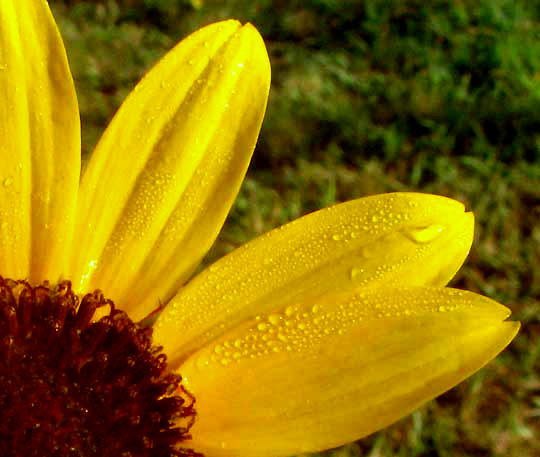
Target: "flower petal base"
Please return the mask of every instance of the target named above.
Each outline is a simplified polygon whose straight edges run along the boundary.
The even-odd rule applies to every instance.
[[[0,455],[35,456],[156,456],[198,456],[192,450],[179,447],[189,436],[189,430],[195,418],[194,399],[181,385],[181,377],[167,370],[166,356],[151,344],[151,329],[134,323],[98,291],[84,296],[81,301],[72,291],[70,282],[65,281],[52,288],[47,283],[33,288],[27,282],[0,278],[0,410],[2,414],[0,425]],[[110,311],[96,322],[91,322],[95,310],[109,306]]]

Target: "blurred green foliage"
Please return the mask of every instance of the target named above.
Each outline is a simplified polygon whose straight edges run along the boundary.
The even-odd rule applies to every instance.
[[[477,241],[469,259],[454,284],[492,297],[510,305],[524,326],[517,339],[503,355],[471,379],[395,425],[371,437],[323,455],[338,457],[353,456],[452,457],[479,456],[531,457],[540,455],[540,126],[540,3],[527,0],[312,0],[234,0],[230,1],[192,0],[50,0],[66,43],[81,106],[84,158],[90,152],[113,113],[146,69],[186,34],[209,22],[232,17],[255,24],[266,40],[273,69],[273,82],[267,115],[253,164],[223,233],[206,261],[216,258],[257,235],[312,210],[340,201],[380,192],[410,190],[443,194],[463,201],[477,214]]]
[[[303,153],[310,159],[324,159],[329,155],[355,163],[361,157],[382,157],[386,160],[401,160],[423,153],[471,155],[485,159],[495,157],[506,162],[519,160],[536,161],[540,156],[539,28],[537,22],[540,7],[533,2],[498,1],[401,1],[375,0],[321,1],[201,2],[197,10],[190,1],[146,0],[121,0],[97,2],[75,1],[72,6],[57,7],[62,16],[69,14],[64,21],[69,40],[75,44],[70,49],[82,87],[97,90],[111,103],[118,104],[124,93],[138,78],[143,70],[178,39],[201,24],[232,16],[255,23],[268,41],[274,72],[273,94],[259,154],[260,161],[286,161]],[[105,122],[106,114],[95,99],[88,108],[97,120]],[[291,130],[285,113],[295,113],[295,130]]]

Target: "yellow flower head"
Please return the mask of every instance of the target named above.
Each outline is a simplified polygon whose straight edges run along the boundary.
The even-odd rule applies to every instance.
[[[348,202],[310,214],[250,242],[189,279],[220,231],[247,169],[264,114],[270,81],[270,66],[263,41],[253,26],[227,21],[205,27],[182,41],[143,78],[116,114],[96,148],[80,182],[80,131],[76,96],[62,41],[45,0],[3,0],[0,4],[0,230],[0,404],[4,425],[0,425],[0,455],[20,455],[24,445],[68,455],[125,455],[131,436],[137,446],[128,450],[132,456],[194,455],[188,447],[209,457],[276,457],[327,449],[359,438],[386,426],[463,380],[499,353],[515,335],[520,324],[505,321],[510,311],[485,297],[445,287],[467,256],[473,237],[473,217],[456,201],[433,195],[402,193],[379,195]],[[96,419],[95,431],[85,418],[99,410],[92,395],[116,390],[129,393],[119,405],[103,400],[111,427]],[[19,426],[11,414],[30,398],[34,423]],[[163,304],[153,328],[153,344],[162,346],[168,362],[150,344],[150,328],[137,323]],[[23,364],[31,380],[12,378]],[[50,430],[45,443],[38,440],[40,426]],[[147,419],[158,427],[149,433],[140,425]],[[63,401],[67,393],[76,392],[76,401]],[[69,384],[71,373],[78,373],[80,382]],[[119,362],[105,369],[108,359]]]

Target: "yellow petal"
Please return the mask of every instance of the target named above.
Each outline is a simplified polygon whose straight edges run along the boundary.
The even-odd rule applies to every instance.
[[[381,286],[366,288],[352,295],[332,294],[257,316],[191,356],[179,370],[196,399],[197,419],[192,429],[193,447],[208,457],[277,457],[322,450],[358,439],[388,425],[412,411],[424,402],[444,392],[480,368],[504,348],[516,334],[520,324],[502,321],[510,314],[508,309],[484,297],[467,292],[444,288],[392,288]]]
[[[46,279],[55,280],[62,272],[67,253],[66,247],[72,229],[80,168],[80,138],[78,108],[72,79],[60,35],[45,1],[2,0],[0,5],[0,139],[0,256],[3,265],[0,274],[15,278],[28,278],[34,282]]]
[[[372,284],[445,285],[455,273],[468,253],[473,238],[473,218],[471,213],[465,213],[462,203],[443,197],[425,194],[397,193],[373,196],[345,203],[308,215],[256,239],[225,257],[201,273],[175,296],[157,321],[154,337],[159,344],[163,345],[172,363],[176,363],[191,352],[244,320],[282,305],[330,291],[347,291]]]
[[[215,239],[234,200],[250,160],[264,114],[269,87],[270,67],[262,38],[251,25],[241,26],[237,21],[227,21],[203,28],[183,41],[160,61],[138,85],[120,109],[98,145],[82,181],[78,233],[75,243],[79,253],[74,259],[72,275],[81,291],[100,287],[137,320],[170,297],[192,272]]]

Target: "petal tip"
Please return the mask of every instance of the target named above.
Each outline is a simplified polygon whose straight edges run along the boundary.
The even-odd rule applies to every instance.
[[[506,327],[509,337],[508,343],[510,343],[515,337],[519,331],[521,327],[521,322],[517,321],[503,321],[503,325]]]
[[[250,23],[245,23],[238,32],[242,34],[242,39],[249,42],[252,48],[252,56],[254,60],[259,67],[261,74],[265,75],[269,86],[270,78],[270,63],[268,53],[263,38],[255,26]]]

